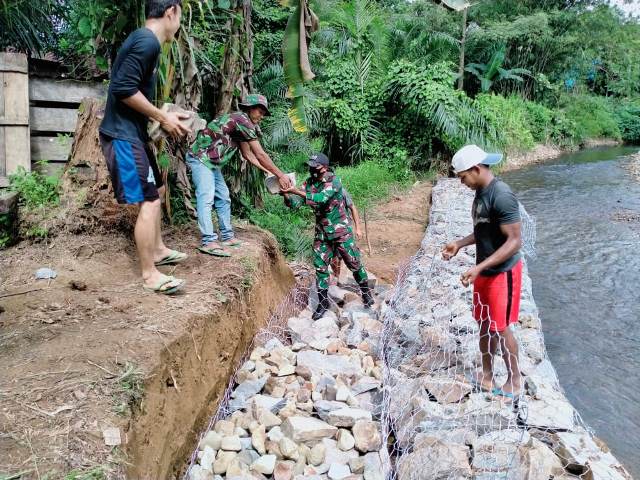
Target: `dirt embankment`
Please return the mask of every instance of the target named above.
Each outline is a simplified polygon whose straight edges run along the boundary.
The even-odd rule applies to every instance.
[[[171,479],[176,468],[182,467],[225,389],[231,374],[256,332],[293,286],[294,276],[283,259],[272,236],[252,228],[240,231],[240,237],[250,242],[230,260],[195,254],[179,267],[161,267],[189,281],[185,292],[172,298],[142,291],[133,243],[122,235],[85,237],[73,236],[55,238],[47,245],[21,245],[3,252],[0,262],[0,357],[3,373],[0,377],[0,477],[25,472],[16,478],[59,479],[71,470],[105,472],[92,478]],[[167,244],[193,253],[197,237],[193,228],[171,233]],[[43,265],[57,270],[56,280],[34,280],[34,272]],[[105,433],[112,432],[117,438],[105,441]]]
[[[371,254],[369,254],[366,238],[360,240],[360,247],[364,254],[366,268],[374,273],[385,283],[395,284],[399,269],[407,265],[410,258],[416,254],[422,241],[428,220],[432,183],[427,181],[416,183],[410,190],[396,193],[387,201],[378,205],[367,212],[369,240],[371,244]]]
[[[0,476],[22,473],[17,479],[64,478],[68,472],[104,472],[94,478],[170,479],[182,468],[221,397],[233,371],[257,331],[293,286],[294,276],[283,259],[272,236],[253,228],[239,229],[239,236],[250,243],[228,260],[195,254],[197,237],[194,226],[167,234],[168,245],[194,253],[185,264],[161,269],[189,281],[185,292],[172,298],[142,291],[133,241],[123,235],[59,236],[44,244],[21,244],[3,252],[0,261],[0,362],[4,366],[0,382]],[[368,269],[383,281],[394,282],[398,271],[419,248],[427,222],[431,182],[421,182],[367,212],[371,256],[365,238],[360,242]],[[41,267],[52,267],[59,275],[53,280],[34,280],[34,272]],[[121,445],[106,445],[105,433],[117,434],[107,442]]]

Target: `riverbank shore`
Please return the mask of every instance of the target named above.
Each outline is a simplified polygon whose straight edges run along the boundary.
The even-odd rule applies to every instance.
[[[518,169],[527,166],[542,163],[546,161],[552,160],[562,155],[584,149],[620,145],[623,143],[613,139],[601,138],[603,139],[588,139],[581,146],[569,148],[556,145],[546,144],[538,144],[531,150],[524,152],[507,152],[506,157],[506,162],[501,166],[500,171],[509,171]]]

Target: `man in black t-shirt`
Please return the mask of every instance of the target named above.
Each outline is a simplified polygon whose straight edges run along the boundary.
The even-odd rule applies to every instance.
[[[476,266],[462,274],[461,279],[464,286],[474,284],[473,315],[480,325],[480,349],[482,357],[482,370],[473,381],[482,389],[512,400],[521,394],[522,384],[518,361],[518,343],[509,326],[518,321],[520,298],[522,267],[520,252],[521,244],[521,224],[518,201],[508,185],[493,176],[490,166],[499,163],[503,156],[499,154],[488,154],[475,145],[467,145],[453,156],[452,164],[454,171],[464,185],[476,191],[472,209],[473,233],[463,239],[447,244],[441,253],[447,261],[457,254],[460,248],[476,244]],[[508,372],[507,382],[501,387],[496,389],[493,379],[493,360],[499,344]]]
[[[131,33],[120,49],[113,65],[104,118],[100,127],[100,139],[110,175],[115,195],[119,203],[136,204],[140,207],[134,233],[143,276],[144,288],[150,291],[167,294],[174,293],[184,285],[184,281],[161,273],[156,266],[181,262],[187,258],[186,254],[169,249],[164,245],[161,235],[161,206],[162,184],[155,157],[147,145],[148,139],[147,129],[149,118],[157,120],[165,131],[174,138],[190,133],[180,122],[186,115],[163,112],[151,103],[154,98],[158,64],[162,44],[172,41],[180,26],[181,14],[181,0],[146,0],[146,26]]]

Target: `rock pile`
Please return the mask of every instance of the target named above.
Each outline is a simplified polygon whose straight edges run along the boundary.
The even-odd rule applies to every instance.
[[[398,458],[395,467],[397,480],[458,479],[464,478],[487,479],[501,478],[529,480],[568,479],[576,475],[593,480],[621,480],[632,478],[607,449],[595,441],[563,394],[554,369],[546,354],[538,312],[533,299],[530,278],[524,274],[520,319],[514,329],[520,345],[520,366],[525,378],[525,395],[515,405],[504,398],[478,389],[472,382],[480,364],[478,341],[478,327],[470,312],[471,291],[460,284],[460,275],[476,262],[472,248],[462,252],[448,263],[441,259],[440,250],[447,242],[468,235],[472,228],[470,218],[472,193],[456,180],[442,180],[434,187],[430,223],[420,251],[405,276],[384,319],[385,371],[384,384],[389,406],[383,413],[383,423],[389,425],[395,438],[392,456]],[[505,382],[507,370],[498,354],[494,361],[498,386]]]
[[[382,362],[378,356],[382,325],[378,319],[384,298],[390,294],[388,286],[377,286],[378,306],[373,310],[365,310],[350,284],[343,289],[331,286],[330,293],[335,307],[321,319],[313,322],[309,308],[287,322],[287,339],[272,338],[263,345],[255,347],[236,375],[236,383],[224,408],[225,414],[200,441],[196,464],[192,465],[188,473],[189,480],[254,479],[290,480],[294,479],[367,480],[384,480],[383,460],[385,456],[380,425],[382,397]]]
[[[477,324],[470,314],[471,292],[459,283],[460,274],[476,262],[472,250],[462,251],[450,262],[441,261],[440,250],[447,241],[469,234],[472,194],[454,180],[442,180],[434,187],[430,223],[421,248],[395,292],[382,285],[376,286],[377,305],[374,311],[363,308],[353,286],[331,287],[330,294],[335,303],[333,310],[316,322],[310,320],[315,301],[311,295],[310,308],[287,322],[286,339],[273,337],[254,349],[237,373],[233,388],[218,420],[200,442],[196,462],[188,469],[187,480],[258,479],[293,480],[386,480],[458,480],[462,479],[553,480],[631,480],[630,476],[601,442],[586,428],[562,392],[556,373],[546,354],[538,312],[533,299],[530,278],[524,274],[520,320],[514,329],[520,345],[520,367],[525,377],[524,396],[516,403],[477,388],[472,381],[480,364]],[[498,354],[494,360],[498,386],[506,379],[506,366]]]

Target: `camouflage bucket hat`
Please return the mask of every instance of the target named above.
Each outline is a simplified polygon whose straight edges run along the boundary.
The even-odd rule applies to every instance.
[[[264,108],[266,113],[264,114],[269,117],[271,114],[268,107],[268,103],[267,99],[264,95],[256,94],[248,94],[245,98],[239,105],[242,110],[257,106],[260,106]]]

